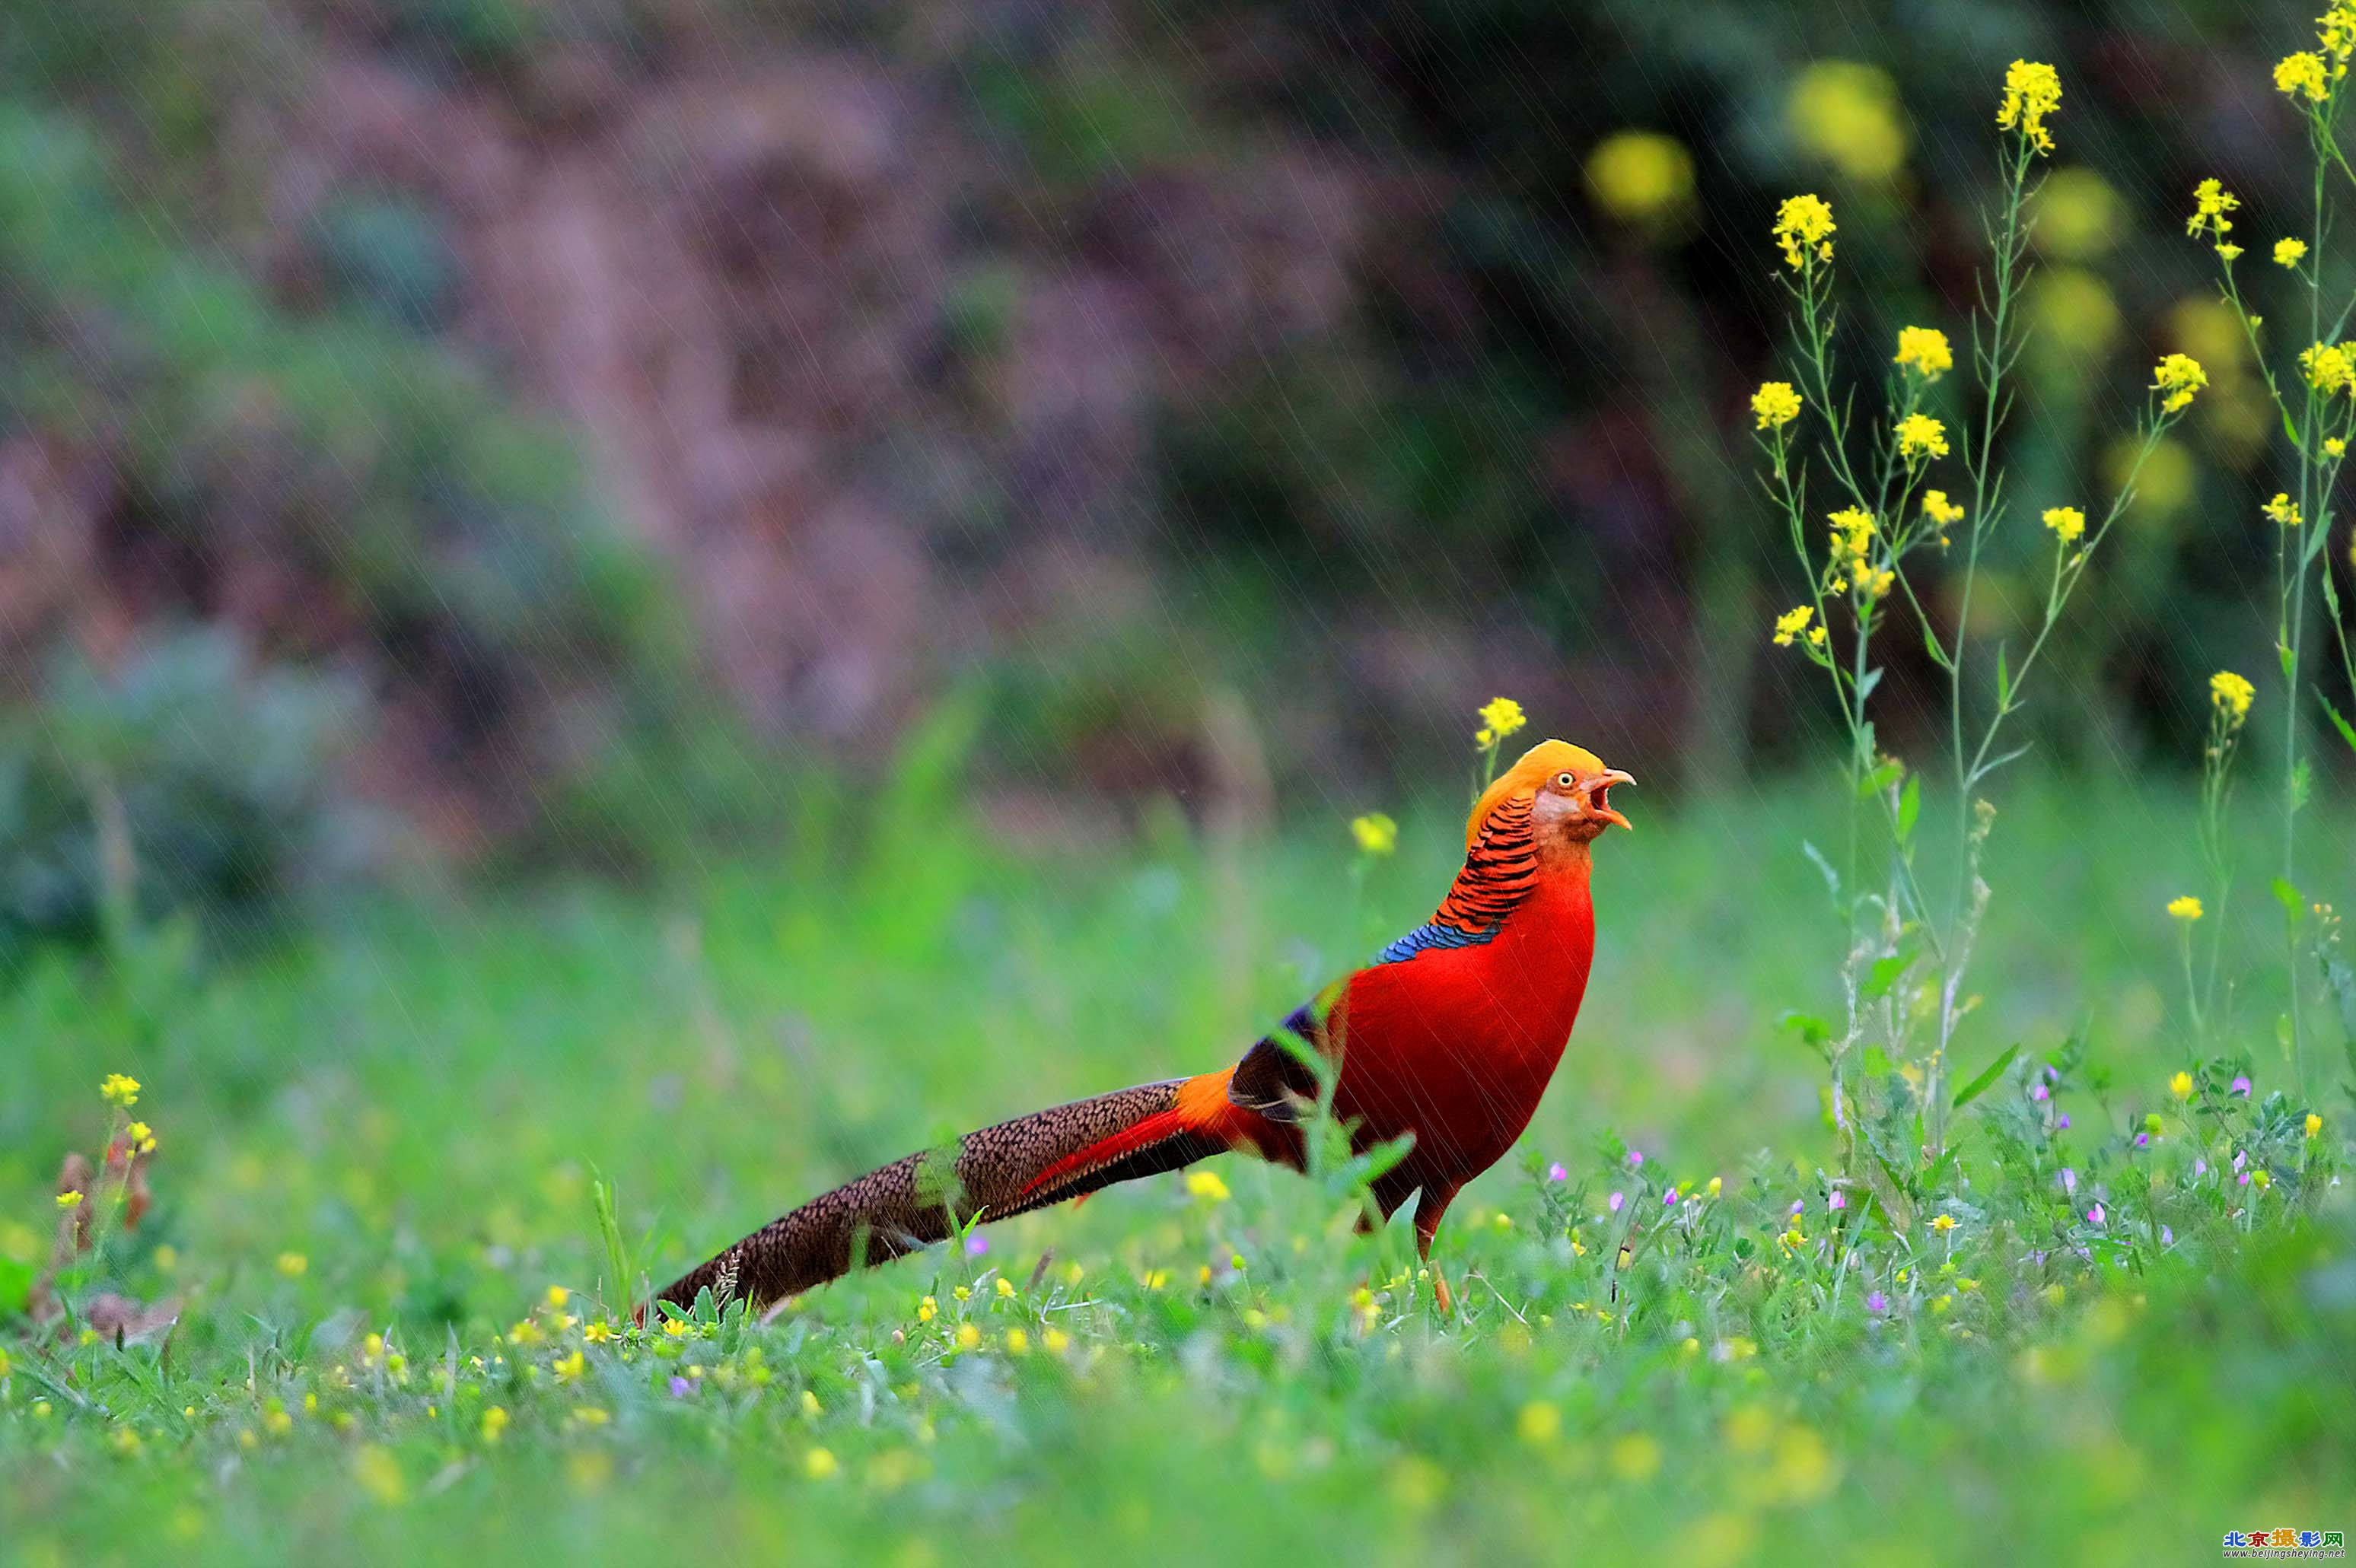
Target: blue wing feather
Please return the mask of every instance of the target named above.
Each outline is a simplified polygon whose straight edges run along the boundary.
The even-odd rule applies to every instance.
[[[1423,952],[1437,949],[1451,949],[1482,945],[1494,940],[1503,924],[1502,920],[1478,931],[1470,931],[1434,922],[1419,926],[1382,949],[1373,961],[1377,965],[1408,961]]]

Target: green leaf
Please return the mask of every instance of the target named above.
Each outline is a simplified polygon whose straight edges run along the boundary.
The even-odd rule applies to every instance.
[[[1822,852],[1811,841],[1804,840],[1802,847],[1804,853],[1816,868],[1823,877],[1837,910],[1841,902],[1841,880],[1839,874]]]
[[[1912,955],[1902,952],[1884,956],[1875,961],[1859,989],[1860,997],[1877,998],[1888,994],[1911,965]]]
[[[1920,775],[1910,775],[1902,790],[1897,810],[1896,831],[1899,842],[1902,845],[1909,841],[1919,814],[1920,805],[1919,790]]]
[[[2000,642],[1997,649],[1996,680],[1997,710],[2002,713],[2009,709],[2012,691],[2012,686],[2007,646]]]
[[[1891,1064],[1886,1051],[1878,1044],[1868,1044],[1863,1052],[1863,1068],[1867,1077],[1877,1078],[1885,1076],[1890,1072]]]
[[[2271,890],[2277,901],[2285,910],[2288,921],[2294,928],[2299,923],[2304,909],[2304,901],[2299,890],[2284,879],[2276,878],[2271,881]]]
[[[1979,1073],[1955,1093],[1951,1108],[1959,1110],[1981,1094],[2000,1078],[2018,1057],[2019,1047],[2017,1043],[2007,1048]]]
[[[1794,1012],[1785,1012],[1779,1021],[1780,1027],[1799,1036],[1803,1043],[1822,1051],[1828,1046],[1832,1037],[1831,1027],[1827,1021],[1818,1017]]]
[[[2291,779],[2290,802],[2289,809],[2294,813],[2303,809],[2310,798],[2312,784],[2311,759],[2302,758],[2294,769]]]
[[[1866,775],[1858,784],[1859,798],[1869,798],[1897,782],[1904,773],[1903,764],[1895,759],[1890,759]]]
[[[2319,692],[2319,698],[2337,731],[2352,751],[2356,751],[2356,726],[2340,713],[2327,699],[2321,699]]]

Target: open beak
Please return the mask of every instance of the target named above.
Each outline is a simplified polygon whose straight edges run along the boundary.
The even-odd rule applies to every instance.
[[[1583,785],[1587,799],[1587,809],[1592,816],[1627,829],[1633,830],[1632,825],[1622,814],[1608,805],[1608,790],[1615,784],[1634,786],[1633,777],[1622,770],[1608,770]]]

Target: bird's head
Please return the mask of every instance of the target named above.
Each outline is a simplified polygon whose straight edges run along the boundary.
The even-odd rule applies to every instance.
[[[1609,805],[1608,793],[1613,784],[1634,784],[1630,773],[1605,766],[1593,753],[1558,740],[1547,740],[1531,748],[1483,793],[1467,823],[1467,848],[1472,848],[1493,810],[1510,798],[1531,802],[1533,826],[1539,842],[1590,843],[1610,825],[1630,827],[1627,818]]]

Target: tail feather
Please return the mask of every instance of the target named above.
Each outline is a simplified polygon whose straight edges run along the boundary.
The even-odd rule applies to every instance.
[[[743,1297],[755,1308],[827,1283],[859,1266],[879,1264],[939,1241],[975,1218],[1000,1219],[1079,1197],[1108,1185],[1174,1169],[1236,1146],[1236,1130],[1226,1125],[1223,1073],[1215,1109],[1195,1078],[1147,1084],[1044,1110],[967,1135],[951,1147],[911,1154],[817,1198],[746,1237],[663,1289],[658,1299],[685,1307],[708,1287],[719,1302]]]

